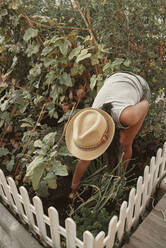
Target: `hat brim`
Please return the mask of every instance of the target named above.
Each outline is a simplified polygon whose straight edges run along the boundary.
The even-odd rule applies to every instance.
[[[85,108],[74,115],[67,125],[65,135],[66,144],[68,149],[72,155],[82,160],[92,160],[98,157],[105,152],[108,147],[111,143],[114,136],[115,130],[115,126],[114,122],[112,118],[109,114],[104,111],[100,109],[94,109],[97,111],[101,113],[106,120],[108,125],[108,127],[107,140],[100,145],[99,147],[93,149],[81,149],[75,145],[73,138],[73,122],[77,116],[79,114],[84,111],[92,109],[93,108]]]

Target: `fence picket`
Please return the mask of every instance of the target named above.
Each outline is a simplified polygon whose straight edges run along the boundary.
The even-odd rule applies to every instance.
[[[76,246],[76,241],[75,243],[76,235],[76,225],[74,221],[70,218],[68,218],[65,220],[66,234],[66,247],[69,248],[75,248]]]
[[[165,142],[163,147],[162,154],[162,161],[159,172],[159,178],[161,178],[162,177],[165,172],[166,174],[166,142]]]
[[[134,209],[135,199],[135,188],[132,188],[129,195],[129,201],[127,210],[126,225],[126,231],[129,232],[130,232],[130,231],[132,224],[133,216],[134,212],[133,214]]]
[[[0,182],[4,191],[4,192],[6,196],[4,199],[6,202],[7,203],[11,206],[9,207],[13,207],[13,209],[15,205],[12,197],[9,190],[9,185],[7,183],[6,179],[2,170],[0,170]]]
[[[7,201],[6,198],[5,194],[4,193],[3,188],[1,184],[1,182],[0,183],[0,195],[5,202]],[[0,180],[1,181],[1,177]]]
[[[138,222],[141,211],[141,206],[142,194],[144,193],[143,190],[143,179],[141,176],[138,178],[136,190],[135,205],[134,221],[134,225],[138,223],[136,222]]]
[[[23,203],[27,218],[27,222],[29,225],[30,229],[34,230],[35,228],[35,222],[33,216],[33,214],[31,208],[32,204],[31,204],[27,190],[26,191],[25,187],[21,186],[20,188],[20,192],[22,197]]]
[[[121,242],[124,232],[125,227],[126,213],[127,207],[127,203],[128,202],[124,201],[121,206],[120,211],[120,215],[119,220],[117,226],[118,227],[117,234],[119,242]]]
[[[92,232],[86,231],[83,233],[83,248],[94,248],[94,238],[92,234],[90,233]]]
[[[20,218],[24,220],[24,214],[25,216],[24,211],[21,203],[20,194],[18,192],[15,182],[11,177],[8,177],[7,181],[8,181],[10,188],[10,190],[13,196],[15,202],[16,208],[17,213],[19,214]]]
[[[154,186],[153,184],[154,189],[155,189],[159,179],[159,172],[162,162],[162,150],[160,147],[157,152],[155,163],[155,167],[154,180]]]
[[[99,233],[98,234],[95,239],[95,248],[103,248],[104,243],[103,245],[105,234],[106,233],[102,231]]]
[[[56,209],[52,207],[51,206],[48,210],[49,217],[50,221],[50,229],[51,233],[52,245],[53,248],[61,248],[60,241],[59,226],[59,215]]]
[[[152,157],[150,163],[150,172],[149,170],[150,178],[148,190],[148,195],[150,195],[150,197],[153,192],[154,179],[155,169],[156,164],[154,163],[156,162],[155,157]]]
[[[118,218],[117,216],[113,216],[110,221],[109,224],[108,230],[108,234],[105,239],[104,242],[104,246],[105,244],[106,248],[111,248],[113,247],[115,242],[115,238],[117,231]]]
[[[44,216],[43,207],[42,203],[39,197],[35,196],[34,198],[33,196],[33,201],[35,209],[35,213],[37,221],[37,224],[39,229],[39,233],[41,240],[46,242],[47,238],[46,228],[44,220]]]
[[[143,188],[143,192],[144,192],[142,196],[142,204],[141,211],[143,212],[146,206],[146,202],[147,202],[149,198],[148,193],[149,179],[149,166],[146,166],[144,170],[144,177]]]

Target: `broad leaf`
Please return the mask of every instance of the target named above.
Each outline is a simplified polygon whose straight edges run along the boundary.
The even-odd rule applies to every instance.
[[[58,188],[57,187],[57,177],[55,173],[51,171],[50,171],[44,179],[47,183],[49,188],[54,189]]]
[[[71,60],[73,59],[73,58],[78,56],[82,48],[82,46],[78,46],[78,47],[73,49],[70,53],[68,57],[70,61]]]
[[[1,9],[0,12],[0,17],[6,16],[8,13],[7,9]]]
[[[40,182],[40,180],[43,174],[45,166],[44,168],[44,166],[40,166],[40,167],[35,168],[33,172],[32,179],[32,185],[34,190],[37,190]]]
[[[96,84],[97,80],[97,79],[96,75],[93,75],[90,79],[90,86],[91,90],[93,90]]]
[[[81,61],[86,59],[87,58],[91,57],[91,53],[88,53],[88,49],[83,49],[81,52],[80,56],[79,54],[76,60],[77,64],[78,63]]]
[[[48,54],[54,50],[54,47],[53,46],[50,46],[46,47],[42,50],[41,55],[44,56],[48,55]]]
[[[44,141],[42,142],[49,146],[52,147],[54,145],[55,141],[55,137],[57,133],[58,132],[51,132],[45,136],[44,137],[42,141]]]
[[[12,0],[10,4],[11,8],[15,10],[16,10],[21,6],[22,2],[22,0]]]
[[[11,172],[13,168],[15,162],[14,159],[12,159],[8,162],[10,163],[7,163],[6,167],[9,172]]]
[[[57,182],[56,177],[55,179],[51,179],[47,180],[48,187],[51,189],[56,189],[57,187]]]
[[[9,150],[7,148],[1,147],[0,148],[0,157],[3,156],[7,156],[5,155],[9,154]]]
[[[51,161],[51,162],[53,166],[53,171],[55,175],[62,176],[67,176],[68,175],[68,171],[66,166],[64,165],[59,161],[54,159],[54,160]]]
[[[32,176],[34,171],[37,167],[42,166],[42,164],[47,160],[42,156],[36,156],[34,160],[27,166],[27,170],[26,175],[27,177]]]
[[[83,73],[86,69],[84,65],[76,63],[74,63],[74,65],[71,70],[71,75],[74,76],[78,75],[82,75]]]
[[[41,197],[45,197],[49,196],[48,190],[48,186],[46,182],[43,180],[41,181],[39,182],[41,183],[39,183],[37,191],[38,193]]]
[[[60,77],[60,84],[65,85],[71,87],[72,87],[72,81],[69,73],[64,72]]]
[[[38,30],[37,29],[29,28],[25,31],[25,33],[23,37],[24,41],[28,42],[30,39],[36,37],[38,34]]]
[[[39,51],[40,45],[39,44],[31,43],[33,44],[29,44],[27,49],[26,52],[28,57],[30,57],[34,54],[38,53]]]
[[[41,148],[43,144],[41,140],[39,139],[34,142],[34,147],[38,147]]]

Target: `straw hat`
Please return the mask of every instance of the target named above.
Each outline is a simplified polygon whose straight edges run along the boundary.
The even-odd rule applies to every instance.
[[[83,160],[92,160],[98,157],[103,154],[110,144],[113,138],[115,130],[115,126],[114,122],[112,118],[109,114],[104,111],[100,109],[89,108],[85,108],[77,113],[69,122],[66,128],[66,132],[65,136],[66,142],[67,147],[71,154],[76,157]]]

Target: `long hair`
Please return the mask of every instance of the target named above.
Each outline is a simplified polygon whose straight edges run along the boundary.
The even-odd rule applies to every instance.
[[[119,161],[119,155],[121,151],[120,144],[120,129],[116,127],[115,128],[115,132],[114,137],[110,145],[107,149],[105,153],[104,152],[104,157],[106,161],[108,168],[109,171],[111,171],[115,168]],[[110,103],[105,103],[104,105],[103,103],[102,110],[103,110],[109,114],[111,115],[112,104]]]

